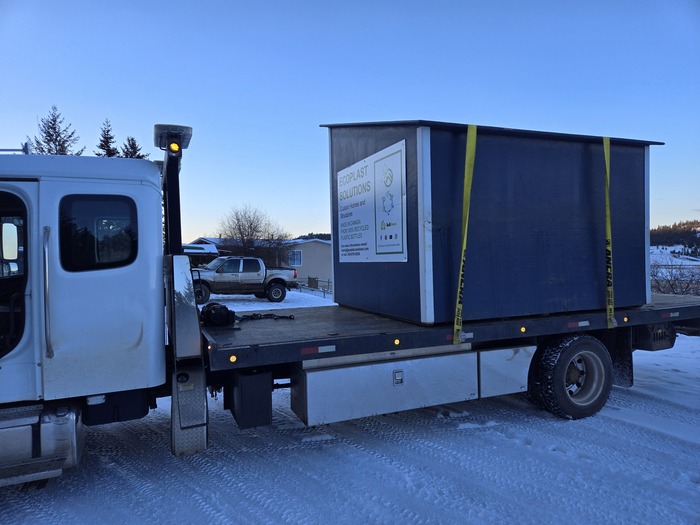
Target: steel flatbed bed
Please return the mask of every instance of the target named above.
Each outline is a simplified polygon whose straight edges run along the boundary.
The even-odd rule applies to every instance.
[[[378,353],[430,348],[436,353],[446,353],[452,349],[452,325],[424,326],[339,306],[327,306],[257,312],[264,318],[257,320],[237,321],[235,327],[203,327],[210,369],[216,371],[278,365],[316,359]],[[467,348],[487,348],[497,342],[520,341],[525,344],[538,338],[552,335],[601,330],[607,328],[605,311],[594,311],[495,320],[464,322],[463,329],[467,337]],[[619,327],[663,324],[670,322],[683,331],[684,320],[691,320],[691,328],[698,330],[697,321],[700,316],[700,296],[654,295],[650,304],[641,307],[617,309],[615,315]],[[265,318],[272,314],[278,318]]]

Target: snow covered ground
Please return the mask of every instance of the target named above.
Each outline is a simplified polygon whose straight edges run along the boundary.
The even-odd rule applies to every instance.
[[[448,405],[306,429],[290,410],[287,390],[274,392],[273,426],[240,432],[219,398],[210,400],[210,447],[202,455],[175,459],[169,451],[169,401],[159,400],[159,408],[142,420],[90,428],[81,465],[49,483],[46,488],[23,491],[17,487],[0,488],[0,524],[122,523],[343,523],[465,523],[700,524],[700,338],[680,337],[674,350],[634,353],[636,384],[632,389],[614,388],[608,405],[595,417],[577,421],[564,421],[531,406],[519,395]],[[281,305],[245,297],[219,299],[237,311],[271,307],[313,306],[329,304],[329,299],[293,291]]]
[[[287,292],[285,300],[279,303],[274,303],[270,302],[265,299],[258,299],[251,295],[211,295],[210,302],[220,303],[225,305],[236,312],[242,312],[256,310],[271,310],[304,307],[324,306],[333,305],[331,293],[306,288],[302,289],[293,289]]]
[[[681,265],[700,266],[700,258],[686,255],[679,255],[685,248],[684,246],[678,245],[676,246],[652,246],[650,250],[650,259],[652,264],[669,265]],[[676,254],[671,254],[674,250]]]

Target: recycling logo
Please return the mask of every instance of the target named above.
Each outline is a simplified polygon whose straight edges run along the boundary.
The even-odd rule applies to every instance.
[[[382,198],[382,211],[389,215],[394,208],[394,196],[388,189],[386,193]]]
[[[383,173],[382,180],[386,187],[388,188],[392,185],[393,181],[393,172],[390,167],[384,166],[383,169]]]

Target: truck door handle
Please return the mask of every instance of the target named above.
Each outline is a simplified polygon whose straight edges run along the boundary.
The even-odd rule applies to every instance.
[[[51,340],[50,321],[49,278],[49,240],[51,227],[45,226],[44,229],[43,245],[44,281],[44,305],[45,327],[46,353],[47,358],[54,358],[54,352]]]

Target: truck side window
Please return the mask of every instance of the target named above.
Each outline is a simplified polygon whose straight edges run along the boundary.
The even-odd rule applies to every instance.
[[[236,259],[232,259],[227,261],[220,267],[219,272],[224,273],[238,273],[240,268],[240,260]]]
[[[137,235],[138,231],[136,205],[130,197],[115,195],[70,195],[63,198],[60,203],[60,257],[62,266],[65,270],[74,272],[114,268],[128,265],[136,259],[138,243]]]
[[[259,260],[255,259],[243,259],[243,265],[242,272],[258,273],[261,269]]]

